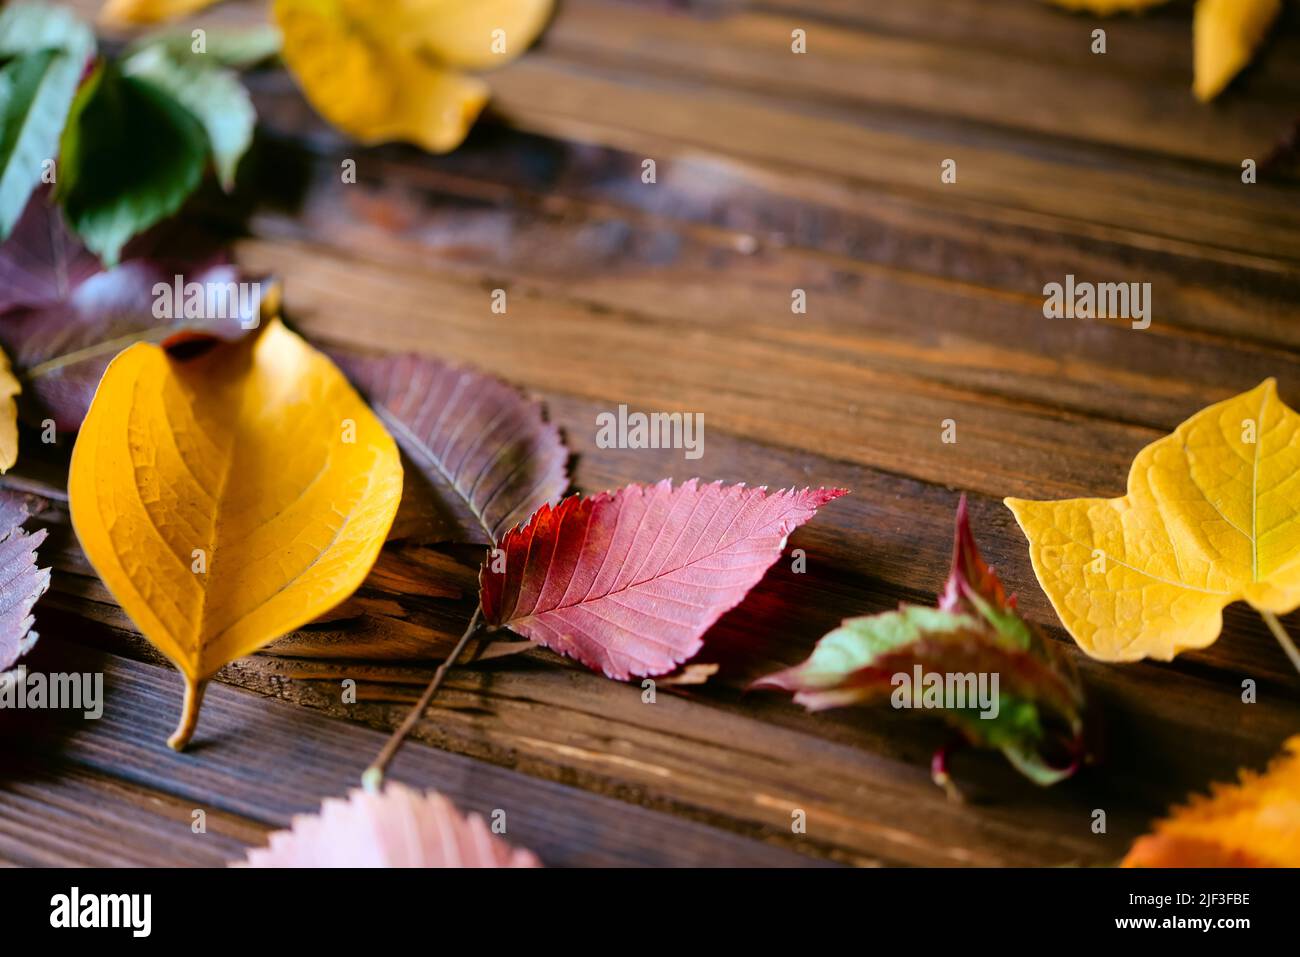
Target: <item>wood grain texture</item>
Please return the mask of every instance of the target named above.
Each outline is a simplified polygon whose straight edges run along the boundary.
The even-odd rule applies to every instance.
[[[781,560],[745,602],[711,629],[700,659],[721,665],[707,685],[658,689],[656,701],[539,649],[456,668],[394,768],[400,780],[442,789],[473,811],[511,804],[511,838],[551,863],[1111,864],[1167,805],[1244,765],[1259,767],[1300,724],[1300,681],[1256,615],[1232,606],[1218,643],[1165,664],[1106,665],[1085,659],[1063,632],[1032,575],[1025,543],[1000,498],[1120,494],[1132,455],[1197,409],[1275,376],[1288,403],[1300,402],[1300,182],[1293,163],[1240,183],[1241,159],[1263,160],[1294,123],[1300,83],[1300,11],[1290,9],[1256,64],[1210,108],[1190,98],[1191,17],[1185,5],[1109,22],[1106,57],[1087,52],[1093,22],[1030,0],[861,3],[856,0],[568,0],[537,50],[492,76],[492,112],[457,153],[436,159],[401,146],[362,150],[321,124],[279,70],[250,77],[262,126],[234,199],[207,192],[190,214],[217,229],[248,229],[237,251],[246,266],[282,277],[289,320],[321,342],[425,353],[499,374],[542,400],[574,453],[573,487],[589,492],[667,477],[853,489],[789,539],[808,556],[805,575]],[[342,794],[412,702],[473,611],[478,549],[391,541],[363,589],[325,619],[222,671],[193,756],[173,762],[160,745],[180,692],[87,566],[57,503],[41,558],[56,568],[38,623],[48,655],[107,662],[117,703],[102,723],[36,730],[0,783],[0,860],[24,863],[217,863],[328,794]],[[1025,783],[992,755],[959,755],[954,772],[970,799],[954,804],[928,782],[928,755],[946,736],[940,722],[879,707],[808,715],[779,696],[745,692],[753,677],[800,660],[840,618],[933,599],[945,575],[959,492],[969,492],[975,536],[1029,616],[1076,658],[1105,735],[1102,762],[1052,790]],[[1042,287],[1070,273],[1087,280],[1151,282],[1154,315],[1145,332],[1118,321],[1044,320]],[[705,455],[597,448],[595,416],[622,403],[644,411],[703,412]],[[69,436],[5,479],[58,501]],[[259,3],[218,5],[204,23],[254,23]],[[211,807],[207,837],[189,836],[189,810]],[[792,28],[809,30],[809,54],[788,53]],[[940,183],[939,162],[957,159],[958,183]],[[357,160],[358,183],[339,182],[343,159]],[[790,313],[794,288],[807,291],[807,315]],[[357,681],[358,703],[342,704],[340,681]],[[492,290],[507,290],[508,313],[491,312]],[[1243,680],[1258,682],[1258,704],[1241,702]],[[1090,831],[1095,808],[1107,810],[1107,834]],[[657,182],[640,181],[643,159],[656,159]],[[940,441],[944,419],[957,422],[957,444]],[[793,811],[807,812],[807,834],[791,832]]]

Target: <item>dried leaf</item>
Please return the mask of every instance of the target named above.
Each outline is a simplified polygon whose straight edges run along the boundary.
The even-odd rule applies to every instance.
[[[0,345],[10,353],[37,422],[51,417],[59,430],[75,431],[80,425],[105,367],[116,353],[135,342],[162,342],[185,330],[228,340],[241,338],[278,308],[278,288],[269,280],[244,287],[248,295],[241,304],[238,284],[251,281],[203,250],[202,259],[191,262],[136,258],[108,271],[100,270],[94,257],[68,233],[56,208],[49,206],[39,196],[33,199],[14,236],[0,247],[0,278],[10,282],[7,310],[0,302]],[[159,282],[174,292],[177,275],[182,279],[181,291],[191,284],[204,291],[204,313],[208,293],[235,291],[232,308],[213,310],[214,318],[156,317]],[[133,244],[143,251],[154,243],[152,236]],[[177,246],[177,236],[157,241]]]
[[[703,633],[725,612],[738,604],[780,555],[789,533],[812,517],[820,506],[846,493],[840,489],[784,490],[769,495],[765,489],[688,481],[676,488],[667,479],[653,486],[634,485],[590,497],[572,496],[555,507],[543,506],[524,527],[509,531],[501,542],[504,568],[490,558],[479,573],[484,618],[619,680],[668,672],[700,650]]]
[[[146,25],[193,14],[213,5],[219,0],[107,0],[100,12],[100,19],[104,24],[119,26]]]
[[[491,544],[544,505],[557,503],[569,484],[565,466],[568,456],[557,429],[544,421],[541,408],[504,382],[468,369],[452,367],[434,359],[411,355],[371,357],[334,351],[330,354],[361,392],[427,481],[408,482],[408,494],[418,491],[427,502],[427,521],[419,536],[420,540]]]
[[[1168,660],[1182,651],[1210,646],[1221,632],[1223,607],[1242,599],[1263,612],[1286,613],[1300,605],[1300,517],[1295,504],[1300,493],[1300,417],[1278,399],[1275,380],[1269,379],[1255,389],[1202,410],[1137,454],[1130,470],[1127,495],[1112,499],[1077,499],[1055,502],[1006,499],[1028,539],[1035,574],[1068,631],[1088,655],[1107,661]]]
[[[1172,0],[1047,0],[1055,5],[1072,11],[1087,12],[1102,15],[1136,12],[1167,4]]]
[[[1198,0],[1194,15],[1194,94],[1202,101],[1209,101],[1219,94],[1249,62],[1282,8],[1281,0]]]
[[[47,533],[42,529],[34,533],[27,533],[20,527],[26,520],[44,509],[47,503],[37,497],[0,489],[0,568],[4,584],[0,604],[0,673],[4,672],[32,647],[39,635],[31,630],[35,619],[31,613],[36,602],[49,587],[50,571],[36,567],[36,549],[45,540]]]
[[[320,868],[349,867],[424,868],[541,867],[540,862],[529,850],[515,849],[491,832],[481,817],[475,814],[463,817],[447,798],[435,792],[420,793],[391,782],[380,795],[354,789],[347,801],[334,798],[324,800],[319,814],[294,816],[291,830],[271,833],[268,848],[250,850],[245,864],[262,868]]]
[[[193,730],[203,685],[220,667],[315,619],[354,592],[373,565],[398,506],[403,478],[396,445],[333,363],[275,320],[254,339],[217,346],[186,362],[173,359],[161,347],[137,343],[117,356],[106,371],[77,440],[70,468],[69,497],[72,521],[85,553],[111,592],[144,635],[177,666],[187,680],[186,710],[172,746],[182,747]]]
[[[276,0],[273,11],[284,36],[283,58],[314,108],[333,125],[366,144],[398,140],[412,142],[432,152],[446,152],[458,147],[486,103],[489,92],[486,83],[457,72],[456,66],[482,67],[506,63],[524,51],[548,19],[552,0],[481,0],[473,5],[449,0],[399,0],[381,6],[359,0]],[[493,51],[493,30],[502,30],[498,39],[506,45],[503,54]]]
[[[21,385],[13,373],[7,355],[0,350],[0,474],[5,472],[14,465],[17,459],[19,438],[17,425],[18,413],[16,398],[21,393]]]
[[[38,308],[66,303],[80,283],[102,271],[99,261],[69,230],[61,213],[43,192],[32,197],[8,240],[0,245],[0,314],[19,308]]]
[[[1138,838],[1124,860],[1124,867],[1300,867],[1300,735],[1285,741],[1282,752],[1263,775],[1243,770],[1236,785],[1215,785],[1209,797],[1194,797],[1189,804],[1174,811],[1171,816],[1155,825],[1153,834]]]
[[[1038,784],[1049,785],[1074,774],[1084,754],[1083,692],[1073,668],[1018,613],[994,572],[983,561],[973,540],[964,497],[958,511],[952,571],[937,609],[905,605],[897,611],[850,619],[821,639],[804,663],[758,680],[753,687],[794,692],[794,700],[812,711],[865,703],[890,695],[897,707],[914,707],[919,695],[922,706],[935,708],[973,744],[1000,750],[1016,768]],[[962,694],[955,700],[923,692],[934,675],[945,684],[954,675],[952,689]],[[978,704],[976,698],[982,678],[987,701]]]

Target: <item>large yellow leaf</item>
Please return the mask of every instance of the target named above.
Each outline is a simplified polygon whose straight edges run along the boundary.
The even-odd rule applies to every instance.
[[[15,398],[21,393],[21,385],[13,373],[7,355],[0,349],[0,473],[4,473],[15,464],[18,453],[17,403]]]
[[[1264,612],[1285,613],[1300,605],[1300,417],[1280,401],[1272,378],[1253,390],[1204,409],[1138,454],[1130,470],[1127,495],[1112,499],[1078,499],[1055,502],[1006,500],[1029,541],[1034,571],[1065,626],[1087,654],[1105,660],[1170,659],[1180,651],[1209,646],[1220,633],[1222,608],[1242,599]]]
[[[307,623],[342,601],[360,585],[378,554],[396,512],[403,480],[395,442],[330,360],[274,319],[256,338],[215,347],[200,357],[181,362],[153,344],[137,344],[117,355],[104,374],[74,448],[69,479],[70,515],[84,551],[111,592],[149,641],[174,662],[186,679],[186,709],[171,745],[180,749],[192,734],[205,682],[222,666]]]
[[[1210,797],[1198,797],[1155,826],[1153,834],[1138,839],[1122,864],[1127,867],[1182,867],[1247,866],[1300,867],[1300,736],[1291,737],[1283,746],[1283,752],[1264,775],[1243,771],[1238,785],[1216,785]]]
[[[1194,15],[1194,43],[1195,59],[1193,91],[1199,100],[1207,101],[1217,96],[1248,63],[1281,9],[1281,0],[1198,0]]]
[[[552,0],[484,0],[474,4],[448,0],[399,0],[384,4],[363,0],[275,0],[274,13],[284,37],[283,57],[311,103],[329,122],[366,144],[397,140],[412,142],[434,152],[446,152],[459,145],[486,103],[489,91],[485,82],[455,71],[458,66],[483,67],[504,63],[525,50],[548,19]],[[505,53],[493,52],[494,30],[501,30]]]

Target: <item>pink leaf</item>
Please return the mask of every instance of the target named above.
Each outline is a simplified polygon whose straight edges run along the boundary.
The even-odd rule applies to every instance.
[[[335,350],[331,355],[368,400],[405,452],[417,465],[428,482],[414,485],[413,492],[424,500],[413,503],[424,512],[421,540],[491,544],[542,506],[557,502],[568,486],[566,467],[568,455],[557,429],[544,421],[541,408],[504,382],[469,369],[450,366],[432,358],[410,355],[371,357]]]
[[[510,532],[503,539],[504,571],[489,558],[480,573],[482,609],[488,623],[503,626],[619,680],[670,671],[699,651],[705,631],[725,612],[736,606],[779,558],[789,533],[812,517],[820,506],[846,493],[839,489],[784,490],[769,495],[765,489],[688,481],[676,488],[667,479],[653,486],[631,485],[612,493],[570,497],[556,507],[544,506],[525,527]]]
[[[261,868],[322,868],[345,867],[426,868],[541,867],[539,860],[529,851],[516,849],[492,834],[482,818],[475,814],[463,817],[443,795],[433,792],[423,794],[391,782],[380,795],[354,789],[347,800],[326,798],[318,814],[295,816],[290,830],[272,833],[267,848],[250,850],[245,864]]]
[[[0,489],[0,674],[8,669],[35,643],[37,636],[31,629],[34,621],[31,611],[36,602],[49,586],[50,570],[37,568],[36,548],[43,542],[47,534],[44,528],[30,535],[19,527],[27,518],[42,511],[46,503],[37,497]]]

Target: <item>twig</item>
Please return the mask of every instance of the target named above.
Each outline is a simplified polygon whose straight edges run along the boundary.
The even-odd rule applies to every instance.
[[[1261,610],[1260,614],[1298,672],[1300,672],[1300,652],[1297,648],[1279,620],[1273,613]]]
[[[394,732],[376,758],[362,775],[362,784],[367,791],[378,792],[382,787],[386,768],[398,751],[407,735],[424,714],[446,675],[459,657],[478,628],[481,616],[481,606],[476,608],[468,625],[454,649],[438,668],[417,704],[410,711],[402,723]]]

